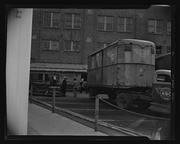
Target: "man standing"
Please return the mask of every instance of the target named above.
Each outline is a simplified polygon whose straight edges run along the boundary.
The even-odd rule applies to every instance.
[[[73,81],[73,96],[76,97],[77,97],[77,95],[78,83],[76,78],[74,78]]]
[[[83,77],[80,81],[80,93],[82,93],[83,89],[83,82],[84,80]]]
[[[52,77],[52,86],[57,86],[57,78],[56,74],[53,74]]]
[[[62,95],[62,97],[66,97],[66,90],[67,84],[66,77],[64,77],[61,87]]]
[[[88,91],[87,82],[85,79],[83,82],[83,87],[86,93],[86,95]]]

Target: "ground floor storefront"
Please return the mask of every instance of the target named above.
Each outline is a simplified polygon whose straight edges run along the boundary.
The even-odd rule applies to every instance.
[[[54,63],[56,64],[48,63],[31,63],[30,72],[30,79],[31,83],[34,83],[44,85],[50,85],[52,78],[55,77],[57,84],[57,86],[59,86],[61,85],[64,78],[65,77],[66,77],[67,85],[67,91],[71,91],[72,89],[73,78],[76,78],[79,83],[82,78],[86,81],[87,81],[87,65],[73,64],[60,64]]]

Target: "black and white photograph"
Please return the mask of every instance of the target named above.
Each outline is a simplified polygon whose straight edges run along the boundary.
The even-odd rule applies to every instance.
[[[93,139],[142,140],[155,141],[168,140],[175,140],[175,106],[174,83],[174,66],[173,59],[175,46],[173,37],[174,5],[167,5],[153,4],[145,7],[119,7],[80,7],[76,6],[54,7],[13,7],[9,9],[6,14],[6,56],[5,71],[6,75],[5,79],[6,83],[6,119],[5,123],[6,129],[6,138],[21,136],[24,138],[37,138],[43,136],[43,138],[54,136],[58,139],[78,139],[89,140]]]

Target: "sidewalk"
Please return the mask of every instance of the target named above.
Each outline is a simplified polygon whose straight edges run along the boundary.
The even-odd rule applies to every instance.
[[[27,135],[60,135],[66,136],[64,135],[71,136],[107,136],[106,134],[99,132],[95,132],[95,130],[84,125],[67,118],[55,113],[53,113],[50,111],[46,109],[31,103],[30,105],[29,103],[28,116],[28,130]]]

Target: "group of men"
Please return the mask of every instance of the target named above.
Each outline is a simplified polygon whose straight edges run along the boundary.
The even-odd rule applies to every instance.
[[[73,89],[73,96],[76,97],[77,97],[77,90],[78,92],[78,89],[81,94],[83,90],[87,93],[88,92],[87,89],[88,91],[87,86],[87,82],[82,78],[79,83],[79,85],[77,80],[75,77],[73,80],[73,85],[72,83]],[[67,82],[67,78],[65,77],[64,77],[61,85],[60,88],[61,91],[60,92],[62,97],[66,97]],[[53,78],[52,81],[52,85],[57,86],[57,78],[55,75],[51,78]]]

